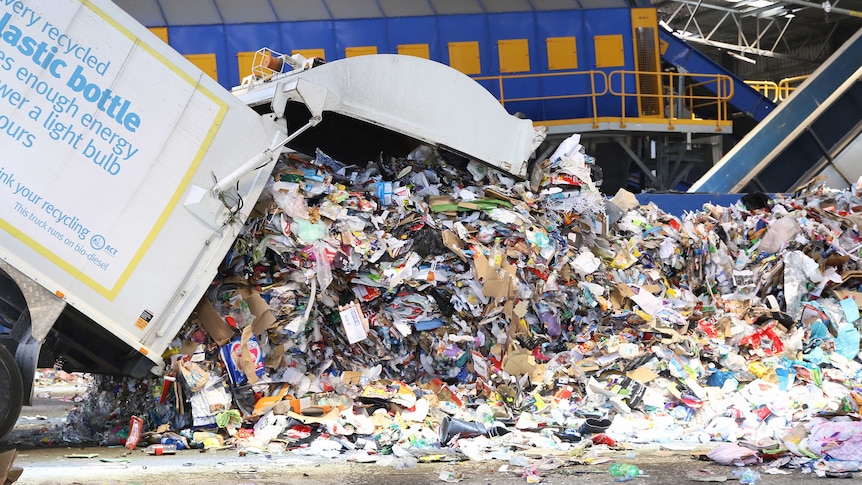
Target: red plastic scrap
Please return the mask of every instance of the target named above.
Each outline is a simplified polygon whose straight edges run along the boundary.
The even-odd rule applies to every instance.
[[[125,447],[130,450],[134,450],[141,438],[144,424],[143,419],[137,416],[131,416],[129,424],[129,433],[125,443]]]
[[[766,356],[771,356],[783,353],[783,344],[780,338],[774,329],[775,324],[772,323],[760,328],[753,333],[740,340],[739,347],[748,347],[752,353],[758,354],[761,353]]]
[[[715,323],[717,319],[713,317],[701,319],[697,324],[697,328],[708,338],[714,338],[718,337],[718,333],[715,327]]]

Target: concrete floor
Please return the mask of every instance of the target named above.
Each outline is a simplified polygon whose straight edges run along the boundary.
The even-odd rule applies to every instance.
[[[15,429],[0,444],[0,450],[14,448],[19,450],[15,465],[25,468],[19,484],[143,484],[186,483],[241,483],[245,484],[300,483],[327,485],[428,484],[446,482],[483,485],[536,483],[555,484],[606,484],[619,483],[608,472],[609,464],[616,461],[638,464],[644,475],[628,481],[632,484],[691,484],[706,481],[737,481],[733,468],[698,459],[703,450],[672,450],[655,445],[625,450],[591,449],[587,455],[573,456],[544,454],[543,458],[531,459],[527,467],[516,466],[497,460],[448,463],[420,463],[411,467],[393,457],[380,457],[376,463],[357,463],[348,461],[345,457],[327,458],[292,452],[275,455],[251,454],[242,457],[235,449],[201,451],[189,450],[168,456],[150,456],[140,450],[130,451],[120,447],[71,447],[62,441],[61,433],[66,414],[74,405],[74,398],[79,389],[74,386],[52,387],[37,390],[35,407],[25,407]],[[757,485],[803,484],[818,477],[795,470],[780,469],[778,474],[770,474],[762,467],[748,467],[761,473]],[[862,483],[862,473],[839,483]],[[538,450],[533,450],[536,457],[543,454]]]

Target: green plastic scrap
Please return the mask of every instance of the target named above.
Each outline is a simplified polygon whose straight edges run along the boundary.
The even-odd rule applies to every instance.
[[[242,418],[240,412],[236,408],[216,414],[216,423],[220,428],[224,428],[231,424],[237,427],[242,425]]]

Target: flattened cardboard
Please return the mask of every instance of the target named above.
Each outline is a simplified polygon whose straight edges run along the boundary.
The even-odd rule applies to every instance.
[[[473,257],[474,266],[477,278],[484,280],[496,278],[496,271],[490,265],[487,257],[480,251],[476,251]]]
[[[255,334],[262,335],[265,331],[275,327],[277,322],[275,317],[271,311],[267,302],[257,292],[253,292],[244,298],[248,306],[250,311],[255,317],[253,324]]]
[[[265,362],[267,366],[274,367],[280,367],[283,358],[285,354],[285,349],[283,345],[275,345],[270,348],[269,354],[265,356]]]
[[[544,380],[544,375],[547,369],[547,364],[537,364],[535,368],[530,375],[530,381],[533,383],[540,383]]]
[[[341,376],[342,383],[348,386],[354,385],[358,385],[362,376],[362,372],[356,371],[344,371]]]
[[[453,230],[443,230],[442,235],[444,245],[460,258],[463,262],[468,262],[468,258],[463,252],[464,243]]]
[[[654,372],[647,367],[643,366],[627,372],[625,376],[642,384],[645,384],[659,377],[659,375]]]
[[[197,306],[196,311],[198,318],[204,329],[209,335],[219,346],[223,346],[231,341],[235,335],[234,330],[216,310],[212,304],[204,297]]]
[[[514,205],[520,202],[516,199],[500,192],[492,187],[487,187],[484,192],[486,197],[502,200],[507,202]]]
[[[858,270],[849,270],[841,273],[841,283],[843,284],[847,282],[848,280],[856,278],[862,278],[862,271]]]
[[[634,194],[622,188],[621,187],[610,201],[612,203],[621,209],[621,210],[624,213],[641,205]]]
[[[509,374],[517,376],[521,376],[527,374],[532,374],[536,369],[538,365],[533,355],[528,350],[519,348],[520,349],[515,349],[507,353],[502,362],[503,370]]]
[[[502,279],[496,279],[486,280],[483,285],[483,295],[499,300],[498,301],[509,296],[511,292],[511,278],[507,277]]]
[[[634,293],[628,285],[621,283],[615,285],[614,289],[611,291],[609,296],[611,305],[617,310],[621,310],[627,307],[626,299],[634,295]]]
[[[255,403],[253,415],[257,416],[261,416],[271,411],[275,414],[284,414],[290,410],[290,402],[287,403],[287,409],[283,412],[276,412],[274,409],[285,399],[292,399],[292,396],[288,396],[287,393],[289,389],[288,385],[282,384],[282,387],[272,395],[262,397]]]
[[[255,318],[252,324],[256,335],[261,335],[267,330],[276,326],[276,319],[270,310],[267,302],[252,288],[247,286],[243,286],[235,290],[234,294],[240,296],[248,306],[249,311]]]
[[[240,366],[250,385],[256,384],[259,379],[257,373],[255,360],[248,348],[248,342],[254,334],[253,326],[248,326],[242,331],[240,350]]]
[[[0,485],[4,485],[13,483],[18,480],[23,472],[23,469],[19,467],[14,467],[13,464],[17,454],[17,450],[13,449],[0,453]]]
[[[514,306],[513,313],[517,318],[522,318],[526,315],[528,311],[529,305],[528,301],[524,300],[521,300]]]
[[[272,412],[277,415],[287,415],[292,412],[299,414],[304,414],[303,411],[311,406],[311,398],[307,397],[299,399],[293,398],[292,396],[288,396],[273,405]],[[317,416],[317,413],[308,413],[307,416]]]
[[[823,265],[828,266],[839,267],[848,262],[850,258],[850,255],[840,255],[834,254],[829,256],[823,260]]]
[[[459,398],[457,393],[452,391],[452,388],[439,378],[436,378],[431,380],[422,387],[431,393],[427,392],[423,394],[423,398],[428,399],[433,405],[434,401],[432,396],[436,396],[437,402],[442,401],[446,401],[451,402],[460,407],[464,405],[463,401]]]
[[[507,263],[499,268],[492,267],[486,256],[478,250],[474,256],[474,266],[477,277],[482,281],[483,289],[483,295],[499,301],[503,299],[512,299],[514,292],[514,283],[516,275],[515,269]],[[511,316],[511,309],[507,309],[507,313]]]

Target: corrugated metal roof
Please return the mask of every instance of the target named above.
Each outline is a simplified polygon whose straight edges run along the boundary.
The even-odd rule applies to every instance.
[[[489,12],[521,12],[532,11],[533,9],[529,2],[526,0],[479,0],[483,7],[484,11]]]
[[[275,12],[269,0],[242,0],[240,3],[235,0],[214,0],[222,17],[226,23],[248,23],[271,22],[275,20]]]
[[[332,17],[326,5],[323,0],[270,0],[277,17],[277,21],[299,21],[322,20],[330,20]]]
[[[477,0],[429,0],[436,13],[439,15],[462,14],[477,14],[485,12],[482,6]]]
[[[123,1],[114,1],[130,15],[136,19],[140,23],[146,26],[166,26],[166,21],[158,4],[157,0],[127,0]]]
[[[224,23],[213,0],[193,0],[169,1],[157,0],[160,6],[168,26],[179,25],[218,24]],[[134,0],[123,0],[123,3],[117,2],[122,7],[124,3],[134,3]]]
[[[385,17],[399,17],[422,16],[429,16],[435,14],[429,2],[425,1],[384,0],[377,0],[383,11]]]
[[[379,18],[384,16],[377,3],[376,0],[325,0],[333,19],[362,18]]]

